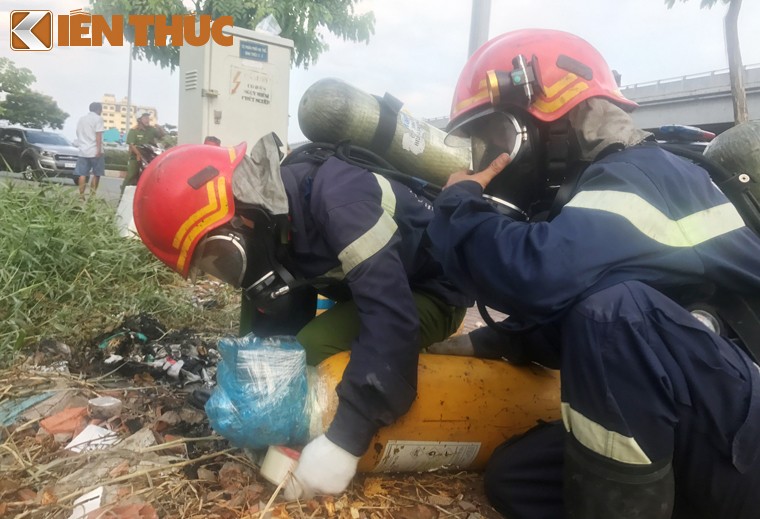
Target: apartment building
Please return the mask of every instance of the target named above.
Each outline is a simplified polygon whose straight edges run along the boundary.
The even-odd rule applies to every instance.
[[[127,117],[127,97],[117,100],[114,94],[104,94],[102,98],[103,111],[102,115],[106,129],[115,128],[121,132],[126,132],[130,128],[137,124],[137,117],[146,112],[151,114],[150,124],[155,126],[158,122],[157,117],[157,110],[153,107],[143,106],[134,104],[130,107],[131,117]]]

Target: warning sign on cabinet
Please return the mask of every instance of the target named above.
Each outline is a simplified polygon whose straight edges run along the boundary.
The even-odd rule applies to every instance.
[[[271,81],[269,75],[261,71],[237,67],[231,67],[230,89],[230,93],[233,98],[237,98],[244,102],[267,105],[271,104]]]

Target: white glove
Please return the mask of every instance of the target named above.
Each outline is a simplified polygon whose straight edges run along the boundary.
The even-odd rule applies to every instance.
[[[443,341],[432,344],[426,349],[429,353],[449,355],[470,356],[474,356],[475,352],[469,334],[462,334],[460,335],[453,336]]]
[[[309,498],[317,494],[338,494],[344,491],[356,473],[359,457],[354,456],[331,441],[323,434],[308,443],[302,451],[297,468],[284,486],[284,497],[289,501],[304,498]]]

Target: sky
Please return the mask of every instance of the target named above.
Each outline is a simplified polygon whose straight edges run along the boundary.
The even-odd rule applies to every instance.
[[[306,89],[320,78],[331,77],[342,79],[369,93],[381,95],[387,92],[404,102],[405,109],[418,118],[432,118],[448,116],[455,83],[468,55],[471,3],[465,0],[361,0],[356,8],[358,12],[373,11],[376,17],[375,32],[368,44],[343,41],[326,34],[330,48],[307,70],[292,67],[290,77],[288,142],[295,143],[305,140],[296,121],[298,103]],[[544,28],[568,31],[584,38],[601,52],[610,66],[622,74],[622,84],[627,85],[728,68],[722,22],[727,8],[721,4],[709,10],[699,8],[700,0],[678,3],[669,11],[662,0],[491,0],[489,37],[521,28]],[[63,130],[64,135],[73,139],[77,119],[85,114],[89,103],[109,93],[121,98],[127,95],[129,47],[55,47],[51,52],[20,52],[11,50],[9,43],[9,12],[18,9],[49,9],[55,14],[65,14],[72,10],[87,7],[87,0],[3,0],[0,15],[0,56],[12,59],[17,65],[29,68],[38,80],[31,88],[53,97],[62,109],[70,114]],[[133,67],[132,104],[157,107],[159,122],[177,124],[179,71],[171,72],[146,62],[135,61]],[[760,1],[744,1],[741,9],[739,28],[742,57],[745,65],[760,64]]]

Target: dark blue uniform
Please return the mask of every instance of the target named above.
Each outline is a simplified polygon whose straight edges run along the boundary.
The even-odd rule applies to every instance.
[[[760,441],[760,370],[737,345],[714,334],[666,295],[710,283],[722,289],[751,294],[760,290],[760,240],[744,224],[737,212],[702,169],[652,145],[645,144],[614,153],[586,168],[570,200],[553,221],[536,223],[515,222],[501,216],[480,197],[480,185],[465,181],[446,189],[436,203],[437,214],[428,231],[447,275],[487,305],[525,321],[541,324],[524,343],[534,343],[542,359],[555,357],[562,371],[563,423],[574,439],[595,455],[632,467],[653,467],[671,462],[675,478],[675,517],[756,518],[760,507]],[[562,517],[562,432],[548,427],[497,452],[487,477],[488,493],[499,509],[516,517]]]
[[[327,434],[328,438],[354,455],[362,455],[378,428],[392,423],[407,411],[416,397],[417,365],[420,342],[420,321],[412,292],[429,294],[450,308],[471,306],[473,300],[457,290],[444,278],[441,266],[430,254],[425,245],[425,229],[434,215],[431,202],[417,196],[406,186],[334,158],[330,158],[323,163],[302,162],[283,167],[281,173],[289,204],[292,267],[302,279],[329,277],[347,289],[359,312],[360,325],[358,335],[351,345],[351,358],[338,387],[339,407]],[[293,322],[291,314],[285,320]]]

